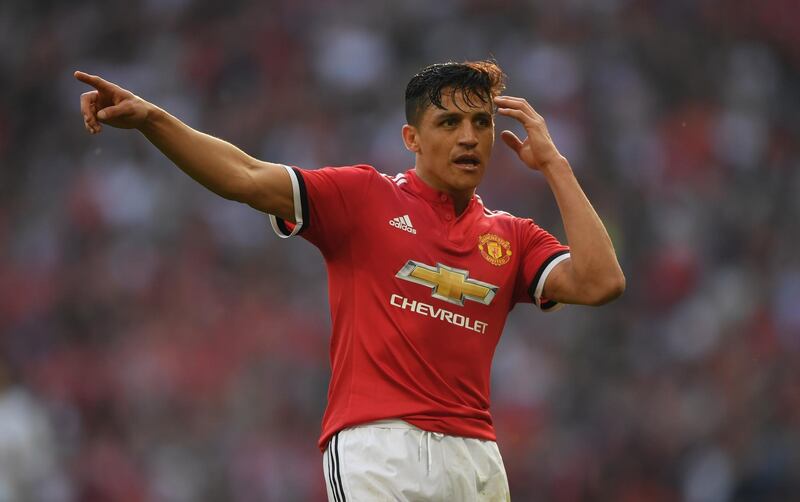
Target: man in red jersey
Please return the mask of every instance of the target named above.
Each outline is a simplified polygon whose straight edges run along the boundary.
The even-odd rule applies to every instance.
[[[607,232],[548,133],[544,121],[524,99],[500,95],[504,87],[502,70],[492,61],[434,64],[411,78],[406,91],[407,124],[401,129],[405,146],[416,155],[415,167],[392,178],[366,165],[306,170],[258,161],[228,143],[193,130],[163,110],[98,77],[76,72],[76,78],[96,88],[81,96],[81,108],[88,132],[99,133],[102,124],[139,130],[180,168],[218,195],[245,203],[270,215],[273,228],[282,238],[299,234],[321,250],[327,265],[333,329],[331,344],[332,374],[320,441],[329,500],[508,500],[508,485],[489,413],[489,379],[492,357],[509,311],[517,302],[531,302],[548,311],[565,303],[599,305],[620,296],[626,283]],[[475,191],[482,179],[493,147],[495,112],[519,120],[529,136],[523,141],[508,130],[500,135],[526,166],[543,173],[558,203],[570,247],[565,246],[531,220],[487,209]]]

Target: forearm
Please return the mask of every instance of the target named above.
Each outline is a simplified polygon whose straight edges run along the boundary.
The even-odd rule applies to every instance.
[[[572,269],[576,283],[581,285],[589,297],[600,298],[597,302],[601,303],[619,295],[624,287],[624,276],[617,259],[613,245],[604,225],[580,186],[567,160],[562,156],[540,169],[547,181],[558,204],[570,249]]]
[[[237,147],[225,141],[193,129],[164,110],[150,104],[148,108],[147,118],[139,129],[145,137],[183,171],[210,190],[223,197],[244,202],[244,195],[252,182],[249,171],[255,160]]]

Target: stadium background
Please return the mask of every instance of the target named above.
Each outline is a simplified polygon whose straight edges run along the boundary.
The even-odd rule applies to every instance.
[[[367,162],[390,174],[408,169],[413,161],[400,141],[404,85],[413,73],[427,63],[494,56],[510,76],[508,93],[527,97],[541,113],[612,234],[629,282],[625,297],[603,308],[573,307],[549,316],[521,306],[513,311],[496,356],[493,377],[493,412],[515,500],[692,501],[783,501],[800,496],[800,126],[800,6],[790,0],[741,0],[389,1],[39,1],[5,0],[0,12],[0,501],[193,501],[318,500],[323,494],[320,456],[315,444],[327,390],[329,319],[323,263],[314,247],[298,239],[285,243],[272,235],[264,215],[206,192],[171,165],[137,133],[107,129],[97,138],[85,134],[78,110],[78,95],[86,89],[71,78],[75,68],[104,75],[203,130],[231,141],[257,157],[308,167]],[[489,206],[531,217],[563,238],[555,202],[541,177],[526,170],[499,143],[481,193]],[[500,118],[498,128],[519,128]]]

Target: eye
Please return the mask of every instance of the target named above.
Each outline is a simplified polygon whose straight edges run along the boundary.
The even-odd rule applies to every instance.
[[[480,127],[490,127],[492,122],[491,123],[491,119],[483,117],[476,119],[476,124]]]
[[[446,117],[441,123],[443,126],[450,127],[457,125],[458,121],[455,117]]]

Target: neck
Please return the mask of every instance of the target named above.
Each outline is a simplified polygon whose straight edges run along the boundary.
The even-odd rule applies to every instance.
[[[468,195],[464,195],[458,196],[451,194],[453,198],[455,215],[460,216],[466,209],[474,193],[474,189],[472,189]]]
[[[456,216],[460,216],[464,212],[475,192],[475,187],[462,191],[455,190],[451,187],[447,186],[439,180],[429,175],[425,170],[415,166],[415,170],[417,177],[430,187],[441,192],[448,194],[452,198]]]

